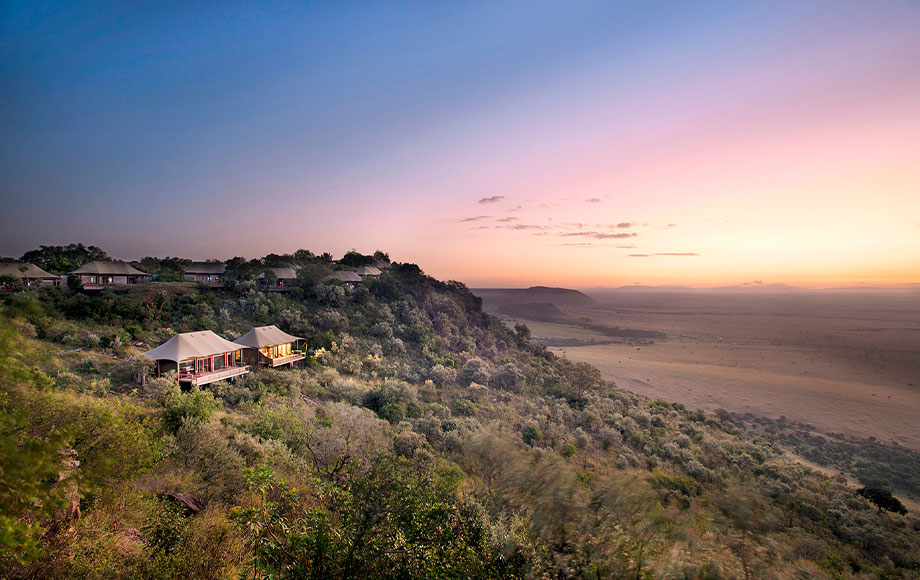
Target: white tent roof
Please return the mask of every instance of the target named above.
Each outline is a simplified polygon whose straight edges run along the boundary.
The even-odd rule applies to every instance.
[[[265,270],[269,270],[273,272],[278,279],[296,279],[297,275],[294,269],[286,267],[282,267],[278,268],[265,268]],[[257,277],[260,279],[264,279],[265,275],[264,271]]]
[[[147,276],[147,274],[136,269],[124,262],[120,261],[104,261],[98,260],[93,261],[74,271],[70,274],[88,274],[113,275]]]
[[[190,274],[223,274],[225,271],[225,262],[193,262],[184,268],[184,272]]]
[[[198,357],[205,357],[228,352],[233,352],[239,349],[240,345],[222,338],[211,331],[200,331],[179,334],[173,337],[162,345],[144,353],[148,357],[155,360],[169,360],[177,362]]]
[[[0,263],[0,275],[5,275],[17,278],[55,279],[60,277],[49,273],[30,263],[18,263],[11,262],[7,263]]]
[[[285,333],[272,324],[271,326],[256,327],[252,329],[246,334],[235,341],[236,344],[252,348],[261,348],[267,346],[288,343],[303,339],[302,337],[298,337]]]
[[[352,271],[335,271],[328,277],[330,278],[340,280],[344,282],[360,282],[361,278],[358,274]]]

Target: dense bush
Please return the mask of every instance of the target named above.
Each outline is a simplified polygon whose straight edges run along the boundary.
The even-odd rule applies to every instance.
[[[896,485],[874,485],[898,492],[918,474],[912,450],[725,414],[720,417],[619,390],[588,365],[573,364],[528,341],[527,328],[510,329],[481,311],[481,302],[460,283],[435,281],[412,264],[399,264],[352,290],[321,278],[335,266],[329,257],[305,252],[228,262],[227,288],[213,289],[189,283],[156,283],[94,295],[28,291],[4,295],[0,331],[0,567],[7,578],[462,577],[539,578],[912,578],[920,571],[918,523],[913,514],[884,513],[841,483],[783,459],[787,448]],[[182,392],[172,374],[154,379],[139,353],[183,330],[211,328],[231,339],[265,323],[305,337],[312,356],[301,369],[256,370],[243,378]],[[297,293],[262,292],[253,279],[266,267],[291,266],[300,271]],[[183,493],[203,506],[197,513],[162,500],[163,492]],[[149,263],[168,275],[174,264],[167,259]]]

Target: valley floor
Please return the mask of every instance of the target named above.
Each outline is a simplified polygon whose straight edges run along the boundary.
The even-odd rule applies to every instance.
[[[590,363],[620,386],[644,395],[709,410],[721,407],[737,413],[750,413],[775,419],[784,416],[793,421],[811,424],[821,431],[897,443],[920,451],[920,313],[910,297],[867,304],[852,297],[767,299],[753,302],[722,298],[633,296],[595,308],[566,310],[571,319],[624,328],[664,331],[669,339],[651,344],[630,344],[626,342],[551,347],[552,351],[574,361]],[[599,341],[610,338],[578,326],[521,320],[509,321],[527,323],[535,338],[576,338],[583,341]]]

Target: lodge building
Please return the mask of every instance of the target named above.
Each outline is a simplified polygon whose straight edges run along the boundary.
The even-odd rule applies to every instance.
[[[133,285],[148,282],[149,275],[134,268],[125,262],[117,261],[103,261],[99,260],[90,262],[69,274],[79,277],[82,290],[100,290],[106,287],[122,285]]]
[[[183,278],[186,281],[197,281],[212,287],[219,287],[223,285],[223,278],[226,266],[224,262],[193,262],[185,267]]]
[[[280,366],[289,365],[306,358],[305,350],[297,348],[298,342],[306,339],[285,333],[273,325],[252,328],[247,334],[233,342],[243,348],[242,359],[247,364],[273,368]]]
[[[241,346],[225,339],[208,330],[178,334],[160,346],[143,353],[148,357],[156,361],[156,368],[158,376],[170,371],[177,372],[179,383],[191,386],[200,386],[220,380],[232,379],[250,372],[250,367],[243,362]]]
[[[0,277],[14,278],[20,281],[24,287],[47,286],[60,286],[60,276],[49,273],[38,267],[30,263],[5,262],[0,264]],[[6,284],[0,281],[0,290],[8,290],[13,289]]]

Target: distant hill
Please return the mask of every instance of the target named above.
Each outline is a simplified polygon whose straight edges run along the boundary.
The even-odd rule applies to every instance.
[[[716,292],[802,292],[807,291],[807,289],[780,283],[774,284],[760,284],[740,285],[716,287],[709,290]]]
[[[490,289],[486,288],[470,289],[473,293],[483,299],[486,310],[499,304],[550,304],[559,308],[574,307],[588,307],[597,304],[594,299],[576,290],[570,289],[541,286],[535,286],[524,289]]]
[[[656,286],[640,285],[623,286],[610,288],[606,287],[600,287],[585,289],[589,293],[598,295],[614,293],[618,294],[629,293],[661,293],[682,292],[695,293],[718,292],[799,292],[806,291],[806,289],[785,284],[779,283],[775,284],[744,284],[716,287],[694,287],[678,285],[660,285]]]
[[[664,333],[656,331],[629,329],[595,324],[588,318],[580,318],[566,313],[559,307],[584,307],[599,306],[595,300],[578,291],[560,288],[535,287],[526,289],[476,289],[471,291],[483,299],[483,310],[491,314],[533,321],[575,326],[596,332],[604,336],[637,340],[667,339]],[[540,301],[540,297],[548,300]]]

